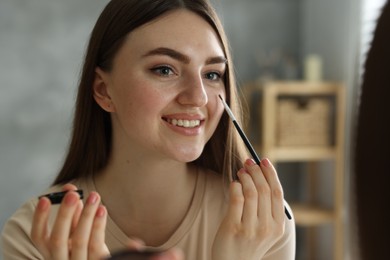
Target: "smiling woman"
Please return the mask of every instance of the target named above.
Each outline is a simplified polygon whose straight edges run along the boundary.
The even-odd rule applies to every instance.
[[[285,218],[283,192],[274,167],[265,157],[258,166],[251,160],[228,118],[218,96],[227,101],[239,123],[241,110],[236,90],[232,61],[223,29],[212,7],[206,0],[155,0],[111,0],[103,11],[92,32],[79,85],[71,143],[64,164],[53,185],[43,194],[64,191],[61,205],[52,205],[48,197],[33,198],[18,210],[6,224],[2,234],[3,250],[6,259],[100,259],[114,252],[126,249],[149,249],[166,252],[152,259],[182,259],[184,255],[188,260],[207,259],[295,259],[295,221]],[[82,189],[85,200],[81,200],[75,189]],[[238,175],[238,181],[227,182],[233,174]]]

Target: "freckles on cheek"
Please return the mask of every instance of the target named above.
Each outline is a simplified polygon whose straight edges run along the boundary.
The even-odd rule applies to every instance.
[[[216,115],[214,116],[221,116],[224,110],[224,106],[219,97],[220,96],[224,99],[226,100],[226,92],[224,89],[218,88],[220,89],[214,89],[210,90],[207,94],[211,111]]]
[[[218,96],[217,101],[215,109],[215,113],[220,119],[225,111],[222,101],[221,101]]]
[[[161,93],[156,93],[148,91],[145,90],[138,94],[132,98],[132,103],[130,107],[132,111],[128,111],[130,112],[137,115],[138,117],[147,118],[154,117],[160,113],[159,109],[160,107],[162,96],[161,98]]]
[[[147,110],[149,105],[147,102],[147,99],[138,98],[132,98],[130,102],[129,100],[126,107],[126,113],[131,117],[135,118],[140,117],[145,114],[147,114]]]
[[[224,112],[224,108],[217,104],[216,104],[209,110],[210,115],[209,115],[214,129],[215,128],[216,128],[219,123],[220,123],[222,116]]]
[[[130,88],[127,94],[126,94],[129,104],[135,109],[141,108],[142,107],[147,106],[151,103],[150,100],[151,96],[149,91],[147,85],[142,83],[143,82],[135,82]]]
[[[224,109],[222,107],[222,110],[219,106],[218,109],[217,115],[218,119],[218,122],[220,122],[223,114],[224,113]]]

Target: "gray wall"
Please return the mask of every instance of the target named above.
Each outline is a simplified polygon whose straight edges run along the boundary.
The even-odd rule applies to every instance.
[[[5,221],[22,203],[32,196],[40,194],[52,181],[61,163],[68,139],[76,86],[85,46],[88,37],[96,18],[107,1],[85,0],[0,0],[0,77],[1,81],[0,110],[0,163],[1,167],[0,196],[0,228]]]
[[[324,79],[332,81],[344,82],[346,89],[346,101],[347,105],[346,110],[345,149],[345,203],[346,207],[345,214],[346,225],[344,230],[346,235],[345,240],[346,251],[345,252],[345,259],[359,259],[356,250],[356,228],[353,221],[354,217],[354,207],[351,203],[351,193],[352,189],[351,184],[350,163],[353,133],[353,122],[357,97],[358,81],[358,71],[361,57],[359,55],[360,42],[361,0],[302,0],[302,11],[303,17],[301,25],[302,31],[302,55],[313,53],[319,53],[323,59],[324,67]],[[332,185],[331,181],[329,177],[328,165],[324,165],[321,173],[320,180],[322,187],[320,191],[320,198],[327,204],[331,204],[331,197],[329,196]],[[331,246],[329,238],[332,235],[330,227],[324,227],[317,243],[320,245],[322,250],[321,259],[330,259]]]
[[[0,0],[0,74],[2,94],[0,96],[0,158],[1,169],[0,196],[0,228],[9,216],[26,200],[41,193],[51,182],[61,164],[69,135],[74,98],[85,45],[92,26],[106,1],[86,0]],[[270,73],[275,77],[284,78],[300,77],[301,73],[301,61],[306,53],[316,52],[324,56],[324,74],[327,79],[345,81],[352,86],[351,73],[353,53],[350,47],[352,35],[349,31],[351,24],[351,15],[356,13],[352,7],[360,1],[348,0],[213,0],[221,16],[230,39],[239,82],[251,81]],[[284,71],[285,59],[293,60],[295,71],[292,76]],[[286,189],[296,189],[294,180],[287,180],[284,184]],[[324,245],[324,259],[329,259],[329,245]]]
[[[286,58],[291,58],[299,64],[301,39],[301,30],[300,25],[301,17],[300,0],[246,0],[242,1],[232,0],[214,0],[217,9],[225,26],[230,42],[232,49],[234,64],[235,64],[239,83],[256,80],[260,76],[271,71],[274,77],[286,78],[281,68]],[[270,56],[276,56],[272,62]]]

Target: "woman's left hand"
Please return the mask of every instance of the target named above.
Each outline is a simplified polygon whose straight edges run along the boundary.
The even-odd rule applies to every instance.
[[[243,168],[238,172],[239,182],[232,182],[230,188],[230,198],[228,212],[220,226],[214,241],[212,251],[212,260],[260,260],[274,244],[284,233],[285,218],[284,207],[283,191],[275,169],[268,159],[263,159],[259,167],[253,160],[247,159]]]

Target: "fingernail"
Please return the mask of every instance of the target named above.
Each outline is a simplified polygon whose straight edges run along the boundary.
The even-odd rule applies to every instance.
[[[87,204],[94,204],[96,203],[98,199],[98,195],[97,194],[92,192],[89,196],[87,200]]]
[[[244,169],[246,168],[242,168],[238,171],[238,175],[246,174],[248,172]]]
[[[69,191],[69,194],[65,195],[65,204],[70,205],[68,206],[73,205],[78,201],[78,197],[76,197],[73,193],[72,195]]]
[[[96,215],[96,217],[102,217],[106,214],[106,210],[104,206],[100,206],[97,210]]]
[[[166,252],[163,252],[159,253],[151,258],[149,259],[152,260],[168,260],[172,259],[172,255],[170,253]]]
[[[134,242],[139,244],[140,245],[144,246],[145,244],[145,242],[139,238],[131,238]]]
[[[270,166],[270,162],[268,158],[265,158],[261,160],[261,164],[265,167],[269,167]]]
[[[129,242],[127,243],[130,248],[141,251],[145,249],[145,242],[142,240],[138,238],[130,237]]]
[[[251,166],[256,164],[254,160],[252,159],[247,159],[245,162],[246,165]]]
[[[48,200],[49,199],[44,198],[41,198],[38,203],[38,206],[37,206],[40,211],[46,211],[48,208],[50,204]]]

